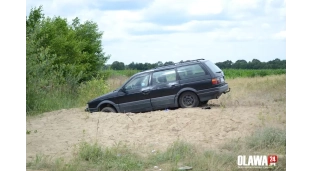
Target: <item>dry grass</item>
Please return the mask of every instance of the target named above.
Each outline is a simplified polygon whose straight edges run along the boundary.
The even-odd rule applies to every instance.
[[[263,126],[268,125],[272,125],[286,124],[286,75],[275,75],[273,76],[260,77],[250,78],[242,78],[228,79],[226,80],[229,85],[231,89],[230,93],[223,95],[217,100],[210,100],[208,104],[211,105],[219,105],[224,108],[231,108],[235,111],[235,108],[241,106],[252,107],[260,107],[261,109],[258,113],[258,118],[261,122]]]
[[[107,83],[110,91],[112,91],[121,87],[121,86],[130,78],[125,76],[119,75],[118,76],[114,76],[108,79],[107,78]]]
[[[261,106],[265,105],[270,106],[274,106],[276,103],[281,104],[285,104],[286,100],[286,75],[279,75],[277,76],[258,77],[252,78],[242,78],[228,79],[226,80],[229,85],[231,89],[230,93],[224,96],[224,95],[220,97],[219,101],[222,101],[222,104],[229,106]]]

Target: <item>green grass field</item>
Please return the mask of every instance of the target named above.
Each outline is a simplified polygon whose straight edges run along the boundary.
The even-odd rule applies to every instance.
[[[252,69],[223,69],[224,73],[226,78],[230,78],[247,77],[255,77],[259,76],[260,77],[272,75],[279,75],[286,74],[286,69],[262,69],[258,70]],[[110,76],[110,77],[115,76],[125,76],[129,77],[141,71],[137,70],[104,70],[103,72]]]
[[[259,76],[260,77],[272,75],[279,75],[286,74],[286,69],[264,69],[260,70],[246,69],[224,69],[224,74],[226,78],[230,78],[247,77],[255,77]]]

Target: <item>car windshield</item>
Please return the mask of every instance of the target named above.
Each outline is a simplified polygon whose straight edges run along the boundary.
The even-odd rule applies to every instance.
[[[149,75],[140,75],[142,76],[138,76],[134,78],[129,82],[125,85],[125,89],[127,90],[136,89],[148,86],[148,83]]]

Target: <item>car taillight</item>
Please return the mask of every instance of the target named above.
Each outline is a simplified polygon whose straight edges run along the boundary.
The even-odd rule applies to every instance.
[[[220,83],[218,79],[214,78],[212,80],[212,85],[216,85]]]

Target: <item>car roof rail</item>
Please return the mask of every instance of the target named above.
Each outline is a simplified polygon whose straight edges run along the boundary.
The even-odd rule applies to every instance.
[[[183,60],[178,63],[183,63],[195,61],[206,60],[204,59],[200,58],[202,59],[189,60],[183,61]]]
[[[182,60],[179,62],[173,64],[169,64],[161,66],[154,68],[155,69],[162,68],[163,67],[172,66],[184,63],[196,61],[204,60],[206,59],[200,58],[202,59],[188,60],[184,61]]]

